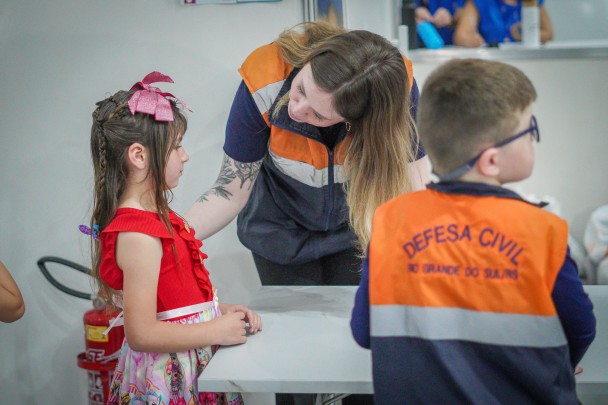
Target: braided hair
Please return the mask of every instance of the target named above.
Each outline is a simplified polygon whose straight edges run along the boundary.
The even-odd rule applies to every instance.
[[[96,224],[101,232],[113,219],[126,186],[130,168],[127,163],[127,152],[132,143],[139,143],[149,150],[151,163],[148,175],[151,179],[157,212],[162,221],[172,234],[172,228],[168,217],[169,205],[173,195],[165,180],[165,169],[170,150],[176,146],[180,136],[184,134],[187,128],[186,118],[179,110],[174,100],[169,100],[175,120],[168,122],[156,121],[153,115],[139,113],[131,114],[128,103],[134,91],[119,91],[115,94],[96,103],[97,107],[92,115],[93,119],[90,144],[94,173],[94,194],[91,227]],[[92,242],[92,275],[97,285],[100,297],[111,303],[118,294],[102,281],[99,274],[101,259],[101,244]]]

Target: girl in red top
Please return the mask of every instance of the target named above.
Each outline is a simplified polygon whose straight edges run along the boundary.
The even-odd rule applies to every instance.
[[[195,231],[167,206],[173,188],[177,186],[185,163],[189,158],[181,143],[188,124],[172,95],[150,85],[158,81],[173,82],[170,78],[158,72],[152,72],[128,91],[121,91],[98,103],[93,115],[91,146],[95,180],[94,201],[92,220],[93,236],[100,240],[93,247],[93,274],[99,285],[100,295],[123,308],[123,315],[114,324],[124,323],[126,336],[110,387],[109,404],[153,403],[158,404],[242,404],[241,396],[221,393],[199,393],[197,379],[218,345],[232,345],[246,342],[246,321],[252,334],[262,329],[260,316],[244,306],[219,303],[203,262],[207,256],[200,252],[201,242],[194,238]]]

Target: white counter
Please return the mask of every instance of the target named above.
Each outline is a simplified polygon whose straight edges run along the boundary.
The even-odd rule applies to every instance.
[[[408,52],[407,57],[414,62],[432,63],[443,62],[455,58],[478,58],[503,61],[549,59],[575,59],[608,58],[608,39],[594,39],[590,40],[551,41],[537,48],[524,47],[521,43],[509,43],[499,44],[499,47],[486,47],[470,48],[450,46],[436,50],[422,49],[415,49]]]
[[[198,381],[205,391],[215,391],[309,393],[372,393],[370,352],[359,347],[351,336],[349,324],[354,298],[355,287],[262,287],[249,305],[263,317],[263,331],[248,338],[247,344],[221,348],[212,359]]]

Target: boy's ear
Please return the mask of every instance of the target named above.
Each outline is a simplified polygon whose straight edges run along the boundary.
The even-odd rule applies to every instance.
[[[138,169],[145,169],[147,166],[148,157],[147,154],[147,150],[144,146],[139,143],[134,143],[129,146],[127,153],[127,158],[129,163],[134,167]]]
[[[486,177],[493,178],[497,177],[500,171],[499,162],[499,157],[498,148],[491,147],[485,150],[481,155],[476,164],[479,173]]]

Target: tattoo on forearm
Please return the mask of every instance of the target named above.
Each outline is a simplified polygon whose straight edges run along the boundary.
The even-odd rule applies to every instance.
[[[222,164],[219,176],[211,189],[202,195],[198,200],[199,202],[208,201],[208,196],[213,195],[224,198],[228,200],[232,197],[232,193],[227,190],[226,186],[234,181],[238,177],[240,180],[240,188],[243,188],[247,182],[249,182],[247,186],[249,190],[252,186],[258,174],[262,164],[262,160],[255,162],[247,163],[237,162],[225,155]]]

